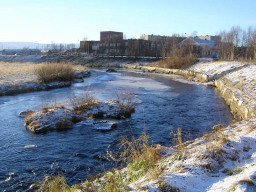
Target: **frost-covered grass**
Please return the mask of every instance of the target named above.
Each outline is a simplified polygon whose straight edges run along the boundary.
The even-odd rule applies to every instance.
[[[205,74],[209,76],[214,76],[222,74],[226,72],[230,72],[230,70],[233,70],[243,66],[247,65],[247,63],[238,62],[234,61],[233,62],[225,61],[217,61],[213,62],[199,62],[199,63],[194,65],[187,69],[200,73]]]
[[[158,179],[152,180],[146,177],[137,181],[129,186],[135,191],[138,190],[138,186],[153,191],[160,188],[160,183],[165,183],[165,187],[174,188],[180,191],[192,192],[195,191],[239,191],[239,190],[243,184],[244,189],[240,191],[245,191],[252,188],[252,191],[256,189],[256,154],[255,150],[256,146],[256,119],[249,119],[251,120],[242,121],[224,128],[217,129],[207,135],[185,144],[185,154],[180,158],[176,158],[177,148],[166,148],[166,157],[162,160],[164,163],[164,171]]]
[[[160,158],[161,147],[150,145],[148,139],[150,138],[145,134],[144,134],[138,138],[132,138],[130,141],[126,138],[123,139],[120,145],[121,151],[120,158],[123,162],[127,164],[127,168],[123,169],[114,168],[109,171],[99,175],[95,176],[89,175],[85,182],[69,187],[66,183],[64,178],[59,175],[52,177],[47,176],[38,183],[35,187],[39,188],[39,191],[43,191],[52,187],[53,186],[57,189],[64,189],[67,191],[81,191],[104,192],[110,192],[129,191],[129,184],[146,175],[151,178],[156,179],[162,173],[163,168],[156,163]]]
[[[63,81],[68,80],[72,80],[69,78],[83,78],[84,72],[89,70],[86,67],[78,65],[70,65],[66,68],[67,64],[57,63],[53,63],[47,64],[43,63],[39,64],[33,63],[12,63],[0,62],[0,95],[13,94],[23,92],[33,91],[40,90],[57,87],[62,87],[71,84]],[[52,84],[46,87],[45,84],[43,87],[42,83],[50,83],[54,81],[58,81],[58,83]],[[46,68],[44,66],[51,66],[51,70],[41,70]],[[42,75],[41,77],[38,73],[39,70]],[[66,70],[61,70],[64,68]]]
[[[46,66],[51,66],[51,70],[49,73],[53,71],[55,71],[55,73],[59,73],[61,69],[66,68],[69,70],[82,72],[86,70],[89,70],[85,67],[80,65],[76,65],[57,63],[48,63],[50,64],[43,63],[39,64],[33,63],[12,63],[0,62],[0,84],[6,83],[15,84],[20,81],[27,82],[35,82],[38,80],[37,71],[41,69]]]
[[[37,78],[34,72],[35,68],[35,64],[36,65],[38,64],[28,63],[10,63],[0,62],[0,84],[8,83],[11,84],[16,84],[21,81],[26,82],[36,82],[37,80]]]
[[[251,119],[233,124],[225,128],[221,126],[214,127],[214,131],[192,141],[184,142],[184,152],[180,152],[179,146],[160,148],[148,144],[148,137],[144,135],[137,139],[129,140],[123,140],[121,146],[125,147],[120,159],[124,159],[127,164],[126,168],[120,169],[116,168],[97,176],[90,175],[85,182],[68,188],[77,191],[168,191],[180,191],[187,192],[210,191],[255,191],[256,187],[256,119]],[[164,155],[160,158],[159,153],[161,149]],[[46,187],[43,182],[40,187]],[[67,187],[66,182],[62,186]]]

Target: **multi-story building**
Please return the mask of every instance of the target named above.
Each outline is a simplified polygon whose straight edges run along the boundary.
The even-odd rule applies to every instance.
[[[153,35],[147,35],[143,34],[140,36],[140,40],[141,39],[149,41],[159,42],[163,41],[167,38],[169,37],[165,36],[155,35],[151,34]]]
[[[213,51],[215,42],[216,36],[200,36],[192,38],[192,37],[187,38],[183,37],[170,36],[148,35],[144,35],[146,34],[141,35],[140,39],[129,39],[127,40],[123,39],[123,32],[107,31],[101,31],[100,34],[100,41],[80,41],[80,50],[88,54],[99,55],[124,56],[137,56],[164,57],[168,56],[170,52],[171,48],[174,44],[178,45],[182,45],[190,39],[190,40],[194,46],[198,46],[198,50],[197,53],[198,55],[202,54],[204,56],[216,56],[216,52]]]
[[[123,33],[121,32],[107,31],[104,31],[100,32],[100,41],[80,41],[80,49],[88,53],[88,54],[103,55],[124,55],[127,53],[127,49],[126,49],[128,46],[127,40],[123,40]]]
[[[116,56],[114,55],[129,56],[149,56],[158,57],[163,56],[163,52],[168,52],[171,46],[172,37],[165,36],[151,35],[142,35],[140,39],[129,39],[127,40],[123,39],[123,32],[105,31],[101,31],[100,34],[100,41],[80,41],[80,50],[88,54],[99,55],[111,55]],[[179,42],[185,38],[177,38]]]

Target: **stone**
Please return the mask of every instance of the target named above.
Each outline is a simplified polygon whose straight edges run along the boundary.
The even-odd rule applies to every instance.
[[[24,146],[24,148],[36,148],[38,146],[36,145],[28,145]]]
[[[99,122],[95,122],[94,127],[96,130],[103,131],[108,131],[113,129],[117,127],[117,123],[112,121],[97,121]]]
[[[117,72],[115,69],[111,68],[110,68],[105,71],[107,72]]]
[[[18,114],[18,117],[25,118],[25,116],[29,113],[35,112],[31,110],[25,110],[27,111],[23,111]]]

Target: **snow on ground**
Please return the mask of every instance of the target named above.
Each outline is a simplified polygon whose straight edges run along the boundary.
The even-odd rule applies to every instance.
[[[224,78],[229,81],[229,87],[233,87],[235,89],[239,90],[239,94],[245,99],[251,102],[256,105],[256,64],[246,67],[241,69],[237,71],[227,74]]]
[[[192,71],[204,74],[209,76],[210,77],[217,76],[223,74],[225,74],[231,71],[246,65],[248,64],[234,61],[232,62],[199,62],[199,63],[194,65],[189,68],[188,69]]]
[[[148,191],[157,191],[160,182],[166,182],[166,189],[173,189],[175,188],[182,192],[195,192],[210,191],[214,192],[219,191],[256,191],[256,119],[250,119],[231,125],[224,129],[222,127],[216,128],[213,132],[186,144],[186,142],[184,151],[180,151],[173,148],[166,148],[167,157],[162,159],[161,163],[165,168],[162,176],[156,180],[152,180],[145,178],[145,177],[136,182],[131,184],[130,187],[135,191],[139,189],[135,186],[142,188],[148,188]]]
[[[41,58],[43,56],[32,55],[26,56],[22,56],[6,55],[0,55],[0,61],[13,62],[38,62]]]

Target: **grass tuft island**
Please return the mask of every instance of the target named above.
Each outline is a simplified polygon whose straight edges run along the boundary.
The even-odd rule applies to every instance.
[[[64,103],[69,103],[69,105],[67,106],[55,104],[49,107],[44,107],[38,111],[32,111],[30,110],[22,112],[20,116],[24,118],[26,128],[34,133],[42,133],[46,132],[50,130],[64,130],[72,128],[73,124],[81,121],[85,121],[87,123],[95,125],[95,129],[106,131],[116,127],[117,123],[113,119],[117,120],[126,118],[130,117],[135,110],[136,102],[132,93],[125,91],[117,93],[117,99],[112,100],[103,102],[97,101],[88,91],[79,96],[74,96]]]

